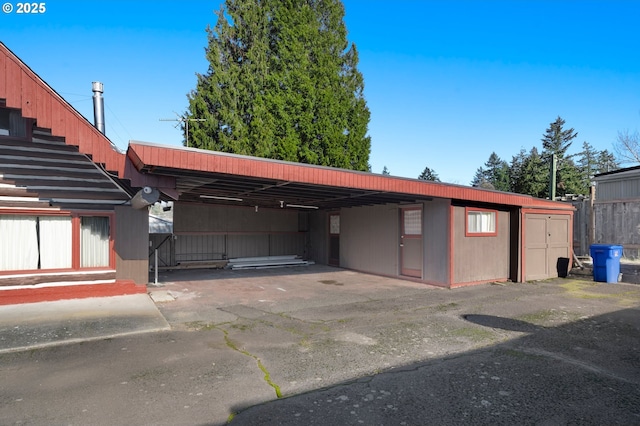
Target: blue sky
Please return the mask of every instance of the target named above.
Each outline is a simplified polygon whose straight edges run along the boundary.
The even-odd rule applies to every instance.
[[[355,43],[360,53],[359,68],[365,77],[365,96],[372,114],[368,130],[373,142],[370,160],[373,172],[381,172],[385,164],[393,176],[417,177],[426,166],[434,169],[445,182],[469,185],[477,168],[483,165],[493,150],[507,162],[523,148],[540,147],[543,132],[558,115],[579,133],[569,152],[579,152],[584,140],[598,149],[612,150],[618,131],[640,129],[640,60],[637,29],[640,6],[638,1],[452,1],[412,1],[344,0],[349,40]],[[215,24],[214,10],[220,7],[221,1],[71,1],[53,0],[44,2],[46,10],[43,14],[17,14],[15,0],[13,13],[0,13],[0,40],[92,122],[91,81],[104,82],[107,136],[123,150],[131,139],[174,145],[181,144],[181,135],[172,122],[159,121],[186,110],[186,94],[195,87],[195,72],[205,73],[206,26]]]

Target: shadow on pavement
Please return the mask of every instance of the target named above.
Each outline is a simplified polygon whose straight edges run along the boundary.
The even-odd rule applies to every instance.
[[[461,316],[478,329],[506,330],[521,333],[519,337],[491,346],[464,353],[407,365],[314,391],[290,396],[251,407],[236,405],[233,411],[238,413],[230,423],[234,425],[360,425],[427,425],[482,424],[589,425],[640,424],[640,309],[626,309],[594,317],[582,318],[554,327],[540,326],[544,318],[527,317],[527,321],[489,315],[466,314]]]

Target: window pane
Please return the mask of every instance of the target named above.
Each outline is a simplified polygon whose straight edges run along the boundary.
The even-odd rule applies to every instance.
[[[72,267],[72,224],[71,217],[48,217],[39,217],[40,269],[60,269]]]
[[[467,228],[469,233],[495,233],[495,212],[468,211],[468,221]]]
[[[109,217],[81,217],[81,244],[80,248],[81,254],[81,267],[94,267],[109,266]]]
[[[338,215],[330,215],[330,234],[332,234],[336,235],[340,234],[340,216]]]
[[[15,270],[34,270],[38,268],[38,242],[35,216],[5,215],[7,216],[0,216],[0,270],[4,271]]]
[[[422,210],[404,210],[404,235],[421,235],[421,216]]]

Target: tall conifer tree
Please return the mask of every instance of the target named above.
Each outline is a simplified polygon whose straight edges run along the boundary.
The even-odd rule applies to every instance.
[[[363,95],[364,78],[357,68],[358,56],[355,45],[348,43],[342,3],[338,0],[226,0],[218,13],[215,28],[208,28],[208,46],[205,53],[210,66],[206,74],[198,74],[196,88],[188,95],[189,107],[184,118],[206,119],[204,122],[192,121],[189,128],[189,145],[200,148],[367,171],[370,151],[370,138],[367,133],[370,114]]]

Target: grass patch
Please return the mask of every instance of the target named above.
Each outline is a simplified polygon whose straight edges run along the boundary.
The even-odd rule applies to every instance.
[[[465,338],[470,339],[476,342],[493,339],[496,336],[490,331],[482,328],[468,327],[463,328],[455,329],[450,332],[452,336]]]
[[[438,312],[444,312],[457,308],[459,305],[457,303],[453,302],[450,303],[442,304],[436,306],[435,309]]]
[[[216,325],[211,323],[205,323],[201,321],[191,321],[193,322],[188,322],[184,324],[189,330],[198,331],[210,331],[216,329],[217,329]]]
[[[241,324],[233,324],[232,323],[231,328],[242,331],[245,331],[253,329],[254,327],[253,325]]]
[[[335,280],[319,280],[318,282],[322,283],[323,284],[328,285],[343,286],[344,284],[339,282]]]

